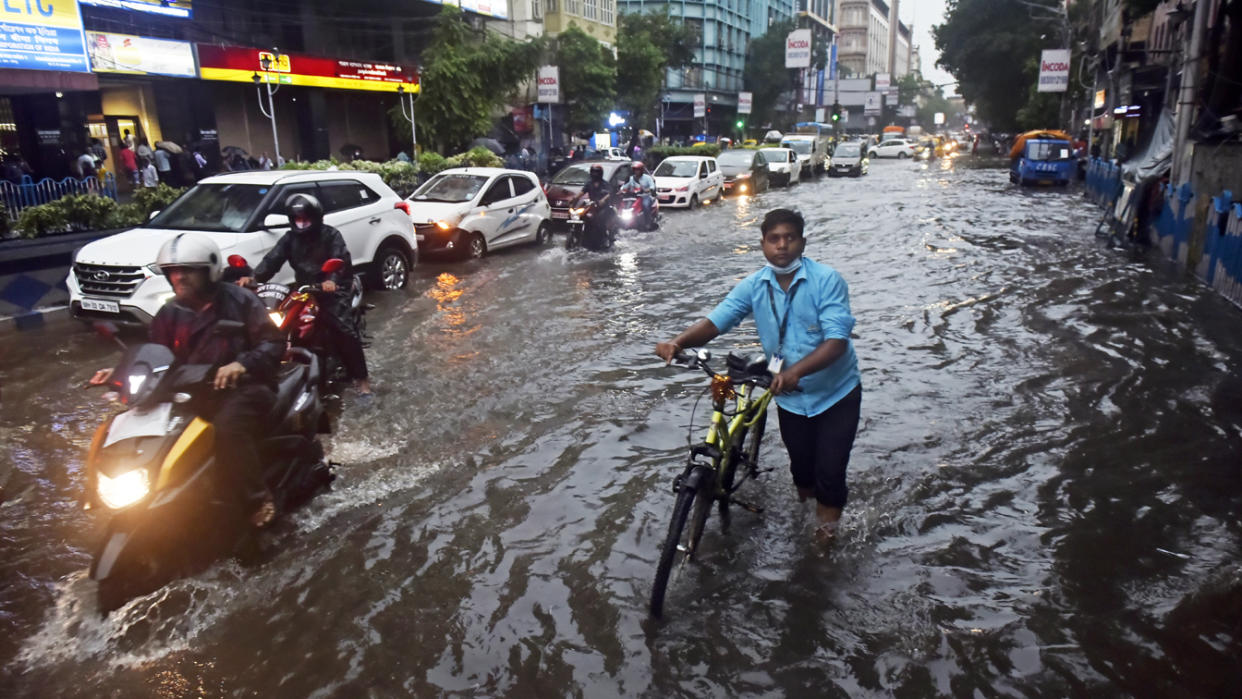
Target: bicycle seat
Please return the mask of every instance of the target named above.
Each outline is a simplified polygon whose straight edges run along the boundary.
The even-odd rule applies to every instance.
[[[769,376],[767,357],[761,353],[746,357],[730,352],[726,358],[726,362],[729,372],[730,378],[741,380],[756,378],[764,378]]]

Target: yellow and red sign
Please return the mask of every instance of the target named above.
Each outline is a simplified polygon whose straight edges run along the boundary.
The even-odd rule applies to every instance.
[[[208,44],[198,44],[199,75],[202,79],[251,83],[257,74],[259,81],[275,84],[345,89],[394,92],[401,85],[408,92],[419,92],[419,77],[416,69],[389,63],[333,59],[297,54],[275,54],[260,49],[239,47],[224,47]]]

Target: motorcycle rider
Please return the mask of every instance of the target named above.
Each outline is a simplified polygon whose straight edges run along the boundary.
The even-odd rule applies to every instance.
[[[319,283],[323,291],[333,295],[322,301],[320,319],[329,336],[329,341],[342,361],[348,376],[354,383],[359,393],[358,404],[363,407],[369,405],[373,398],[362,341],[354,324],[345,320],[350,297],[349,290],[352,281],[351,256],[339,230],[323,222],[323,208],[317,198],[309,194],[297,193],[290,196],[285,204],[291,227],[265,256],[255,269],[253,277],[243,277],[236,282],[241,286],[248,286],[252,281],[267,282],[287,262],[294,269],[296,286]],[[333,258],[344,260],[345,265],[326,279],[321,279],[323,262]]]
[[[596,164],[590,167],[590,178],[578,198],[579,203],[584,199],[589,201],[595,209],[594,213],[588,220],[595,231],[606,231],[615,213],[611,206],[606,205],[613,193],[610,185],[604,178],[604,171],[602,165]]]
[[[156,263],[171,285],[175,294],[157,313],[150,327],[150,342],[169,346],[179,364],[209,364],[218,366],[211,384],[215,391],[195,395],[193,406],[198,414],[213,423],[218,475],[223,492],[238,494],[255,527],[265,526],[276,515],[273,496],[262,481],[262,469],[256,444],[266,427],[265,418],[275,405],[275,375],[285,350],[285,340],[268,318],[266,309],[258,297],[236,286],[221,282],[222,256],[217,244],[205,235],[184,232],[164,243],[157,256]],[[240,321],[245,327],[238,332],[222,334],[216,331],[218,321]],[[109,383],[114,369],[102,369],[89,380],[94,386]]]
[[[656,187],[654,179],[646,173],[644,163],[635,160],[632,164],[632,176],[621,189],[622,194],[633,193],[639,195],[644,219],[649,222],[651,221],[651,211],[654,200],[653,193]]]

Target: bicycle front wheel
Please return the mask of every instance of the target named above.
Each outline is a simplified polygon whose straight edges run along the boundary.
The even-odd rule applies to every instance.
[[[661,617],[668,581],[675,562],[681,559],[686,555],[681,546],[682,535],[696,497],[696,489],[683,485],[678,492],[666,538],[663,544],[650,599],[650,613],[657,618]]]

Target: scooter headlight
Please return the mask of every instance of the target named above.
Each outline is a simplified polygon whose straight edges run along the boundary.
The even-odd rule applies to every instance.
[[[106,506],[115,510],[119,510],[130,506],[146,497],[150,491],[150,485],[148,471],[144,468],[137,468],[112,478],[102,473],[98,474],[97,492],[100,499]]]
[[[633,211],[630,209],[625,209],[620,214],[622,219],[627,221],[633,219]]]

